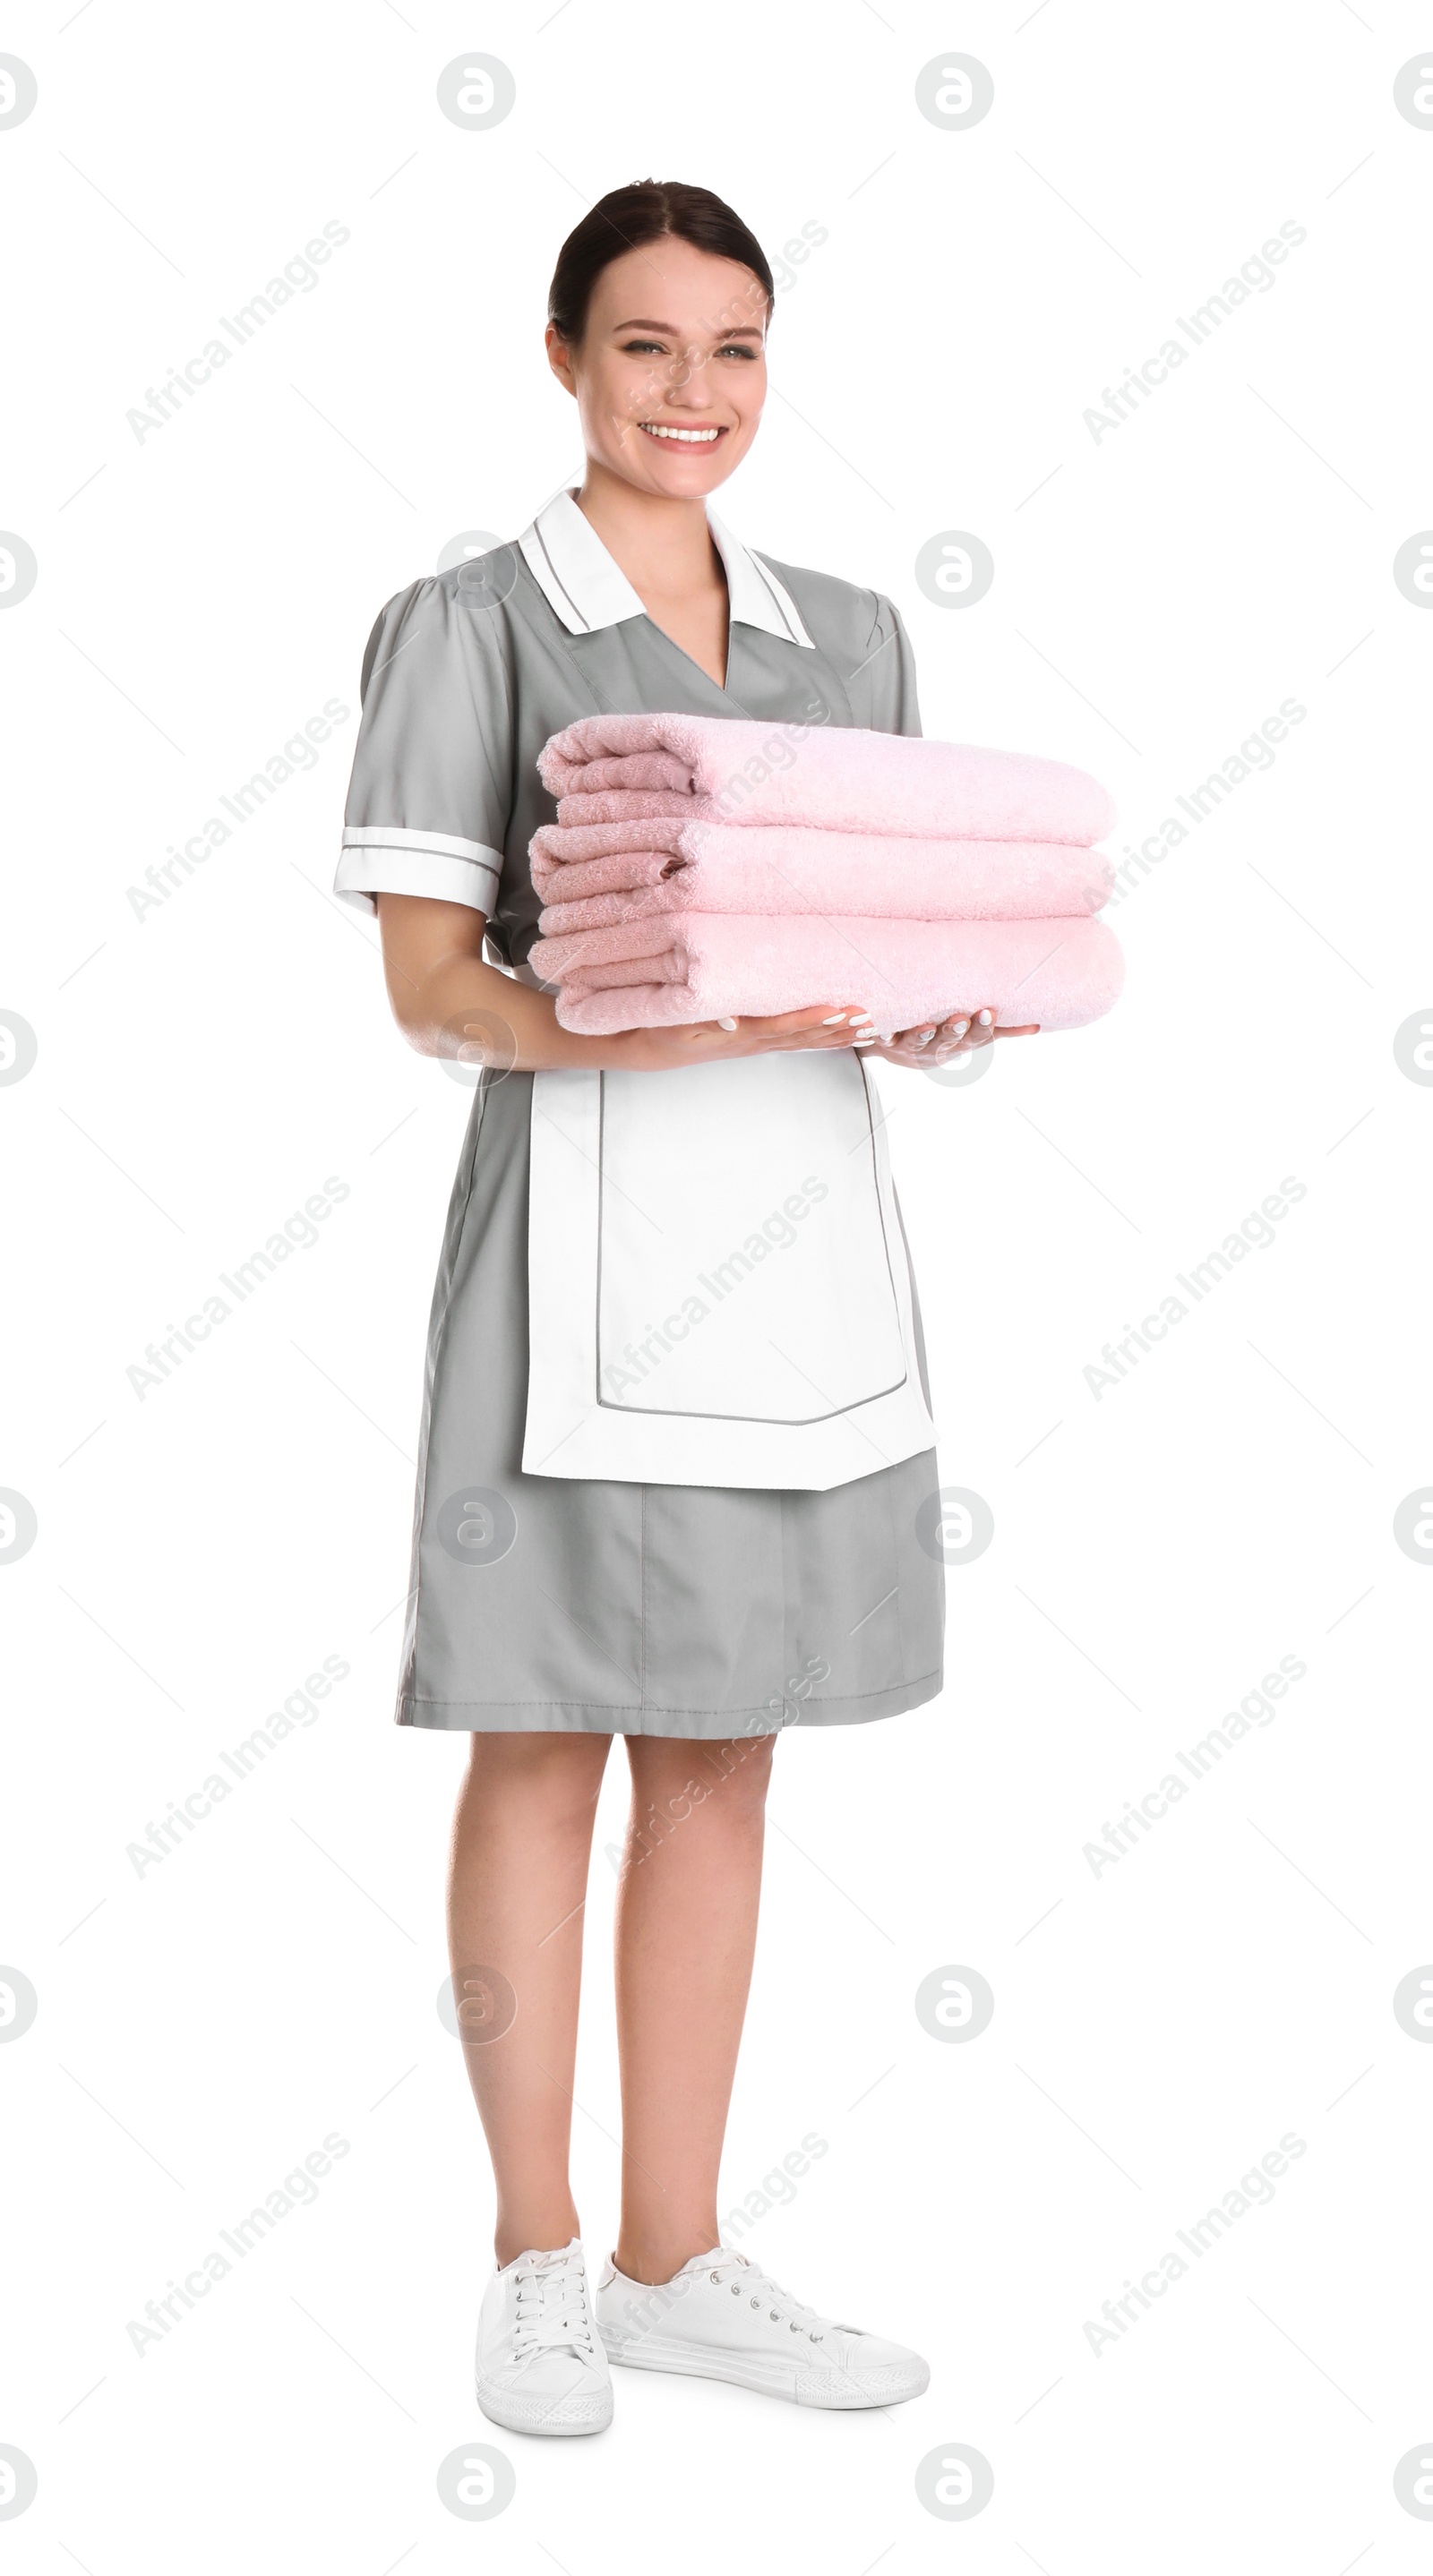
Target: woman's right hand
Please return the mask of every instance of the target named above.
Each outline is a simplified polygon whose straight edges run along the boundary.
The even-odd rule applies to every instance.
[[[603,1052],[612,1051],[609,1061],[628,1069],[667,1070],[711,1060],[728,1060],[773,1052],[844,1048],[873,1039],[876,1033],[864,1006],[825,1004],[770,1017],[752,1017],[634,1030],[606,1040]]]

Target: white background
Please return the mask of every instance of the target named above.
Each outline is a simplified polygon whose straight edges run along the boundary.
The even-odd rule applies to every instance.
[[[36,587],[0,619],[15,813],[4,1004],[37,1032],[36,1069],[7,1090],[11,1393],[0,1474],[38,1513],[37,1543],[0,1573],[14,1657],[3,1955],[38,1991],[35,2025],[0,2053],[12,2135],[3,2439],[35,2462],[40,2492],[5,2534],[15,2568],[461,2568],[727,2567],[1027,2569],[1426,2566],[1430,2534],[1394,2497],[1394,2465],[1432,2437],[1426,2204],[1432,2055],[1395,2021],[1394,1985],[1433,1955],[1428,1889],[1427,1568],[1394,1543],[1393,1513],[1430,1470],[1424,1193],[1433,1092],[1398,1069],[1394,1031],[1430,1005],[1425,728],[1433,620],[1394,585],[1394,551],[1431,521],[1424,361],[1430,135],[1393,105],[1427,14],[1376,0],[1153,11],[1132,5],[603,7],[251,6],[240,15],[100,1],[11,12],[4,42],[38,77],[35,113],[0,139],[12,378],[0,519],[35,550]],[[741,2242],[799,2294],[930,2352],[929,2395],[889,2414],[821,2416],[726,2389],[626,2374],[601,2441],[537,2445],[483,2426],[470,2391],[471,2334],[491,2241],[490,2181],[455,2047],[438,2024],[446,1818],[466,1743],[391,1727],[427,1302],[468,1094],[391,1027],[372,930],[329,898],[354,721],[166,901],[137,918],[127,893],[331,697],[350,708],[373,615],[465,528],[515,535],[578,458],[540,342],[558,242],[595,195],[647,173],[716,186],[776,254],[808,222],[828,232],[778,301],[765,428],[719,508],[755,546],[891,592],[911,624],[928,733],[1070,758],[1113,788],[1119,857],[1290,697],[1307,709],[1288,741],[1110,915],[1130,961],[1122,1006],[1090,1032],[1014,1046],[969,1090],[887,1072],[894,1162],[924,1298],[945,1478],[989,1501],[994,1544],[951,1572],[947,1690],[918,1713],[780,1746],[757,1977],[723,2180],[732,2208],[810,2131],[829,2151]],[[607,1959],[621,1756],[599,1818],[576,2127],[577,2192],[594,2253],[614,2228],[617,2118]],[[125,2328],[332,2131],[350,2143],[316,2197],[140,2358]],[[350,1195],[284,1268],[142,1401],[125,1372],[332,1174]],[[331,1655],[350,1677],[183,1845],[139,1878],[125,1850]],[[179,415],[140,442],[125,417],[330,220],[352,238]],[[1083,2330],[1288,2131],[1307,2147],[1275,2193],[1098,2354]],[[1083,1851],[1286,1655],[1307,1675],[1140,1844],[1096,1876]],[[1289,221],[1308,239],[1131,418],[1096,442],[1082,415]],[[1291,1174],[1307,1195],[1159,1347],[1096,1397],[1083,1371]],[[516,2463],[515,2500],[478,2531],[439,2501],[437,2464],[484,2435]],[[987,598],[952,612],[917,589],[917,550],[945,529],[979,533],[997,567]],[[475,134],[438,113],[439,72],[475,44],[512,68],[514,112]],[[952,1962],[979,1969],[997,2002],[980,2039],[943,2045],[916,2020],[916,1986]],[[991,114],[949,133],[917,111],[916,75],[954,42],[993,74]],[[920,2503],[917,2464],[956,2441],[992,2463],[994,2500],[952,2528]]]

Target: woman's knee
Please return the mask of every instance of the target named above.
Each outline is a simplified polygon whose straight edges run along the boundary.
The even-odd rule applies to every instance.
[[[527,1805],[538,1812],[547,1830],[589,1827],[610,1746],[610,1737],[548,1732],[473,1734],[465,1794],[478,1799],[500,1799]]]
[[[769,1787],[774,1737],[717,1740],[629,1738],[628,1749],[632,1775],[634,1810],[653,1809],[680,1819],[700,1808],[715,1819],[751,1817],[761,1814]]]

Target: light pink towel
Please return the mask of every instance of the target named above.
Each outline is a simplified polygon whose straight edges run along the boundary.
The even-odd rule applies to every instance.
[[[815,1004],[864,1004],[881,1034],[989,1005],[1004,1026],[1038,1024],[1043,1030],[1073,1028],[1099,1017],[1115,1003],[1123,981],[1123,958],[1112,932],[1095,918],[944,923],[864,918],[767,917],[682,913],[538,941],[529,961],[546,982],[559,985],[557,1020],[572,1031],[594,1034],[733,1016],[767,1016]]]
[[[528,843],[532,882],[543,901],[549,903],[654,884],[685,866],[681,847],[684,834],[693,827],[683,818],[668,818],[637,824],[609,823],[583,827],[541,826]]]
[[[1113,874],[1105,857],[1070,843],[905,838],[794,826],[674,824],[668,820],[634,828],[611,824],[580,831],[544,825],[530,843],[533,884],[546,903],[539,928],[551,935],[679,910],[765,915],[790,913],[940,920],[1066,917],[1097,911],[1112,890]],[[619,849],[624,833],[635,841],[661,834],[660,847]],[[613,848],[588,856],[589,846],[612,839]]]
[[[543,784],[560,802],[559,821],[565,826],[685,815],[693,820],[805,826],[939,840],[961,838],[1090,844],[1104,836],[1114,820],[1110,798],[1092,777],[1063,764],[1024,755],[837,726],[815,727],[661,713],[597,715],[584,718],[551,737],[537,759]]]

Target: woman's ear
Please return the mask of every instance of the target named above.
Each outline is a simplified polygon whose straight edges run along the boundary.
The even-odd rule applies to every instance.
[[[576,388],[569,348],[553,324],[549,323],[545,331],[545,344],[551,369],[564,388],[575,398]]]

